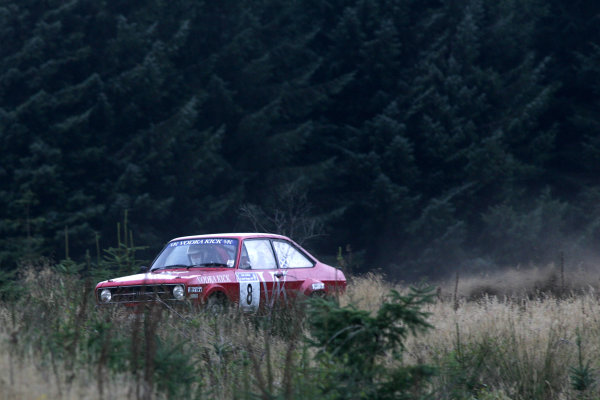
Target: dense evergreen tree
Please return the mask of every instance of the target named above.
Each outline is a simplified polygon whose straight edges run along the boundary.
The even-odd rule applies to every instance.
[[[364,256],[363,268],[384,267],[396,278],[433,276],[464,268],[478,270],[498,265],[552,261],[558,248],[578,253],[598,246],[600,238],[598,200],[600,53],[599,7],[592,1],[436,1],[382,0],[262,1],[28,1],[0,0],[0,268],[12,269],[19,260],[40,256],[63,257],[66,233],[75,258],[94,248],[97,234],[105,245],[126,209],[138,244],[148,245],[153,253],[167,239],[181,234],[252,229],[252,221],[242,219],[238,211],[244,203],[261,210],[285,209],[286,193],[301,193],[309,221],[319,220],[328,236],[316,249],[330,257],[347,244]]]

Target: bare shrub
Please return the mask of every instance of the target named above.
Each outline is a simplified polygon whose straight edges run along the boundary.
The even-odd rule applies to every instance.
[[[245,204],[240,207],[239,214],[253,225],[254,230],[260,232],[269,232],[276,233],[290,237],[302,245],[308,241],[324,234],[324,230],[323,221],[318,217],[312,214],[312,206],[309,202],[303,189],[296,183],[292,183],[283,186],[280,190],[275,193],[275,201],[267,206],[266,210],[259,206],[252,204]]]

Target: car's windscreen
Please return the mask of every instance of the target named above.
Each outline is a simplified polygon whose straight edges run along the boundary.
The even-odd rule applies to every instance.
[[[233,267],[237,256],[238,243],[238,239],[212,238],[204,238],[200,239],[192,239],[169,242],[151,266],[151,270],[174,268],[190,268]]]

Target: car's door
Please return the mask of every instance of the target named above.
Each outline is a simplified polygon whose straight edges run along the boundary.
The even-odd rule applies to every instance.
[[[279,285],[273,284],[280,281],[275,276],[277,272],[277,266],[271,245],[269,239],[245,239],[242,243],[238,273],[236,273],[239,284],[240,296],[240,307],[245,310],[252,311],[256,310],[261,304],[269,306],[273,306],[274,302],[274,287],[279,292]]]
[[[272,241],[279,269],[278,272],[282,275],[281,280],[286,296],[295,296],[304,282],[310,275],[315,264],[313,260],[288,241],[279,239]]]

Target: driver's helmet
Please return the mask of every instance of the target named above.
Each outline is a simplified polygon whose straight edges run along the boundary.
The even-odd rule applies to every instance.
[[[200,264],[204,262],[203,259],[203,249],[199,246],[190,246],[187,251],[187,254],[191,265],[196,265]]]
[[[227,263],[228,259],[227,251],[219,245],[205,245],[199,246],[190,246],[188,249],[188,256],[190,260],[191,265],[195,265],[207,263],[219,263],[223,264]]]

